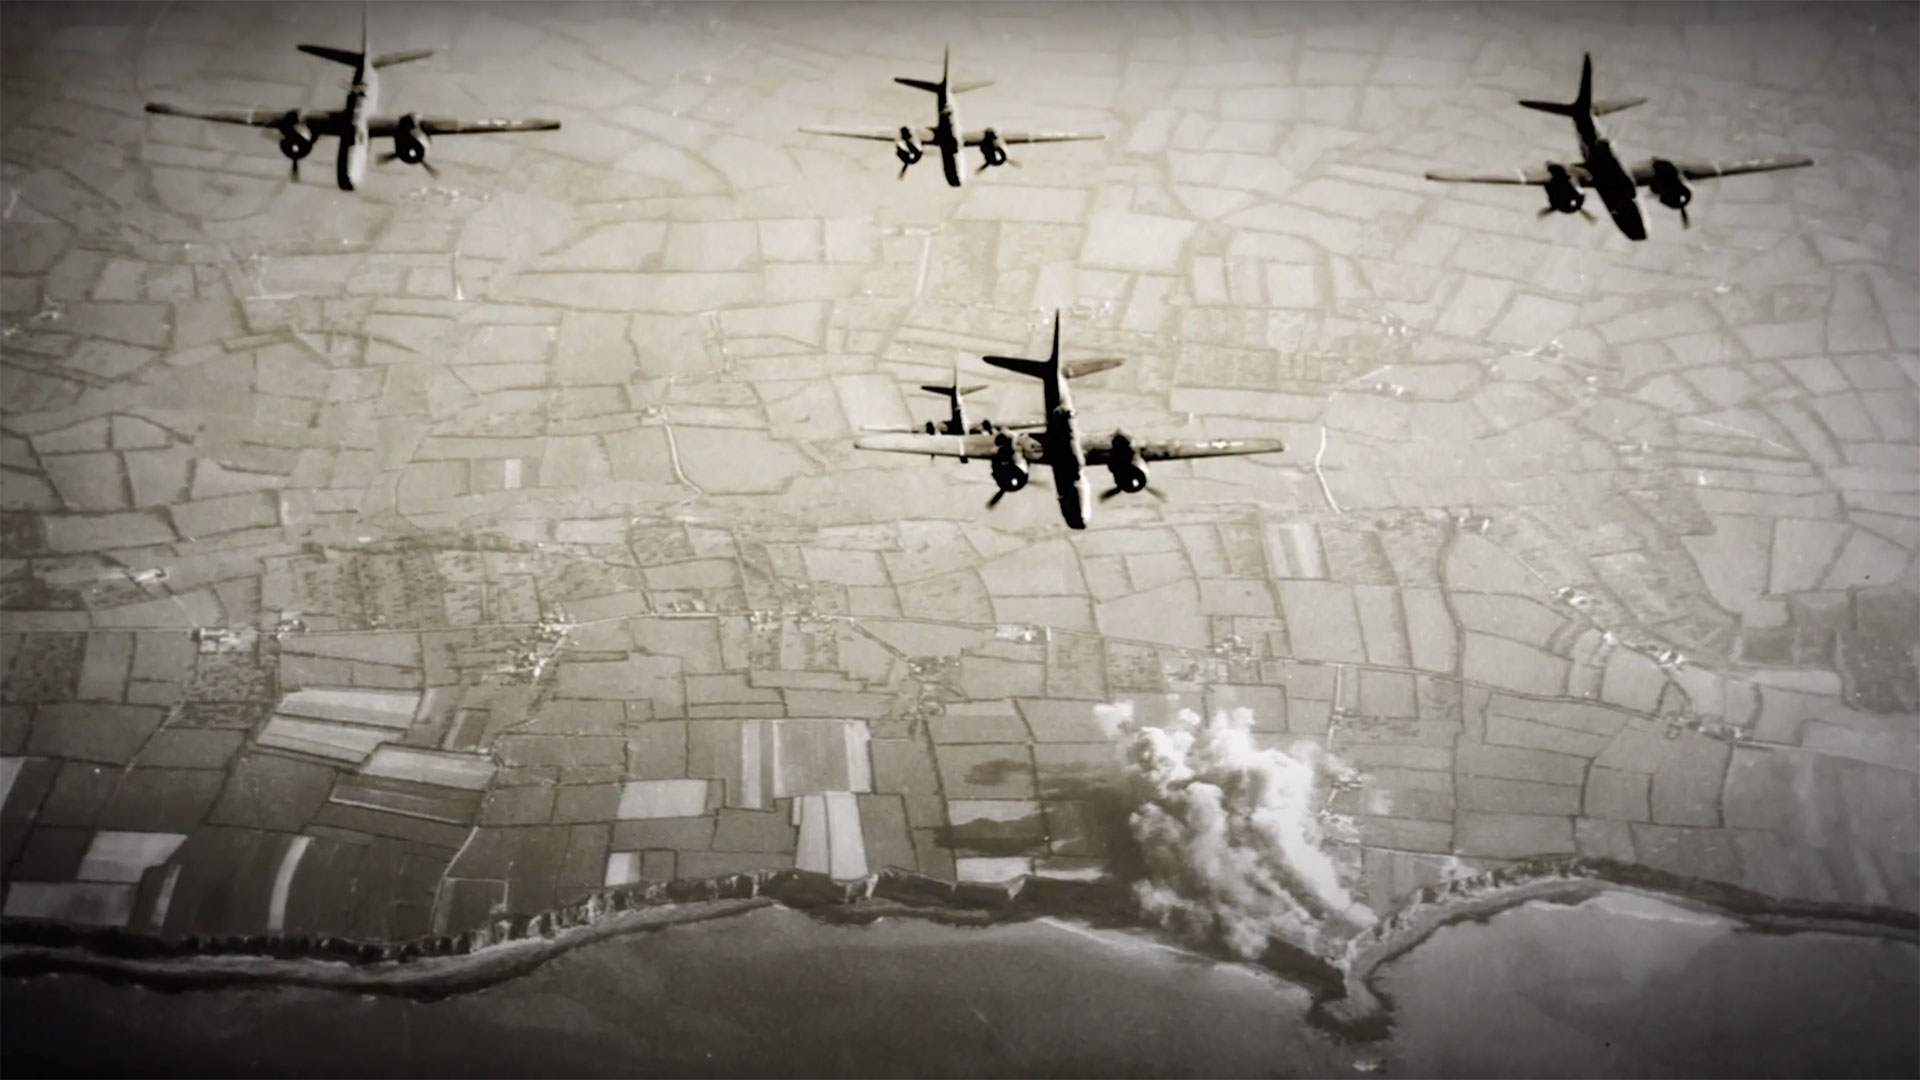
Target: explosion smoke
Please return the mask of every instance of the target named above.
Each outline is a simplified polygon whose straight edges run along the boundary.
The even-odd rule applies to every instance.
[[[1376,921],[1373,912],[1353,899],[1321,844],[1320,828],[1311,806],[1321,780],[1345,770],[1308,742],[1289,753],[1257,746],[1252,739],[1252,713],[1244,708],[1216,712],[1210,720],[1186,709],[1165,729],[1135,722],[1131,703],[1096,706],[1095,715],[1110,736],[1123,745],[1134,808],[1129,826],[1146,860],[1147,876],[1134,887],[1142,910],[1169,928],[1216,937],[1240,957],[1258,960],[1275,937],[1317,955],[1330,955],[1351,933]]]

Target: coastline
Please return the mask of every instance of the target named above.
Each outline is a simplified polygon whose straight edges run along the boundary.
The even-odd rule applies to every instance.
[[[1819,933],[1880,938],[1920,946],[1920,913],[1898,909],[1778,899],[1729,885],[1610,860],[1570,858],[1528,861],[1419,890],[1373,927],[1348,942],[1341,993],[1317,999],[1311,1017],[1320,1023],[1351,1038],[1370,1040],[1385,1037],[1392,1021],[1392,1001],[1372,985],[1381,969],[1447,926],[1465,922],[1485,922],[1501,912],[1533,902],[1573,906],[1612,891],[1657,899],[1675,906],[1724,918],[1747,931],[1780,934]]]
[[[293,935],[168,940],[151,935],[22,920],[0,921],[0,977],[21,979],[69,971],[169,991],[215,989],[244,985],[286,985],[433,1001],[479,990],[516,978],[572,950],[616,937],[729,918],[777,905],[835,924],[860,924],[895,916],[965,928],[1058,917],[1111,928],[1166,932],[1140,917],[1126,883],[1029,877],[996,884],[957,883],[892,869],[843,883],[809,871],[786,870],[605,889],[573,905],[530,916],[503,916],[481,929],[402,942],[376,943]],[[1920,914],[1894,909],[1781,900],[1721,884],[1605,860],[1570,859],[1528,860],[1418,891],[1370,929],[1347,940],[1338,956],[1322,958],[1277,939],[1254,965],[1313,993],[1310,1022],[1357,1043],[1383,1039],[1392,1029],[1393,1003],[1372,986],[1379,969],[1450,924],[1482,920],[1525,903],[1578,904],[1608,891],[1638,894],[1731,920],[1743,929],[1770,934],[1823,933],[1876,937],[1920,945]],[[1225,962],[1234,958],[1215,943],[1196,948]]]

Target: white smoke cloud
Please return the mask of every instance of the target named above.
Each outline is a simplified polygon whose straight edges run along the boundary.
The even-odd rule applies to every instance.
[[[1355,931],[1376,921],[1372,911],[1353,900],[1326,851],[1312,804],[1322,781],[1345,773],[1344,767],[1307,742],[1290,753],[1256,746],[1251,731],[1254,717],[1245,707],[1216,713],[1208,720],[1186,709],[1166,728],[1136,723],[1131,703],[1096,706],[1096,716],[1110,736],[1122,744],[1136,805],[1129,822],[1146,861],[1147,877],[1135,886],[1137,899],[1148,914],[1170,928],[1215,936],[1240,956],[1253,960],[1265,953],[1272,935],[1315,954],[1326,955]]]

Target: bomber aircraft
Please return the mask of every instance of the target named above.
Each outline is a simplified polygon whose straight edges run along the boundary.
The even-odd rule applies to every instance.
[[[1592,222],[1593,216],[1584,209],[1585,196],[1579,188],[1592,188],[1601,198],[1615,224],[1630,241],[1645,241],[1647,231],[1637,197],[1639,187],[1646,186],[1664,206],[1678,211],[1684,228],[1691,228],[1687,207],[1693,197],[1687,181],[1810,166],[1814,160],[1800,154],[1727,163],[1683,163],[1656,157],[1624,167],[1610,142],[1598,129],[1593,118],[1645,103],[1644,97],[1594,101],[1592,97],[1592,65],[1590,54],[1584,57],[1579,92],[1574,102],[1564,103],[1521,99],[1519,105],[1572,119],[1578,136],[1582,160],[1572,163],[1548,162],[1542,167],[1483,173],[1448,170],[1428,171],[1426,178],[1435,181],[1544,186],[1549,205],[1537,214],[1543,218],[1554,212],[1580,213]]]
[[[930,420],[918,428],[871,425],[863,426],[862,431],[875,432],[940,434],[949,435],[991,434],[998,430],[1013,431],[1045,428],[1045,420],[1028,419],[999,423],[984,418],[977,422],[970,422],[965,405],[965,396],[987,388],[984,384],[961,385],[957,360],[951,382],[947,384],[923,384],[920,389],[949,399],[949,418],[942,422]],[[1125,361],[1116,357],[1083,359],[1063,365],[1062,378],[1073,379],[1120,366]]]
[[[469,121],[407,113],[396,118],[377,115],[378,70],[435,54],[436,49],[414,49],[375,55],[369,50],[366,14],[363,6],[361,44],[358,52],[321,45],[299,44],[298,50],[351,67],[354,73],[342,110],[209,110],[148,102],[146,112],[270,129],[280,134],[279,149],[290,161],[290,178],[298,181],[300,161],[312,151],[318,136],[338,137],[337,178],[339,189],[353,191],[364,179],[372,138],[392,138],[395,149],[379,158],[383,162],[395,160],[422,167],[436,178],[439,171],[426,159],[431,136],[560,129],[560,121],[543,119],[493,119]]]
[[[966,132],[960,124],[952,96],[993,84],[991,80],[952,83],[950,79],[950,49],[943,51],[943,69],[939,82],[900,76],[894,81],[936,94],[937,120],[933,128],[902,126],[897,131],[802,127],[801,132],[894,143],[896,156],[902,163],[899,176],[903,180],[909,168],[922,159],[928,145],[938,150],[948,185],[956,188],[964,186],[967,174],[961,166],[961,153],[964,147],[979,147],[983,162],[973,170],[976,174],[990,167],[1019,163],[1010,159],[1005,148],[1010,145],[1106,139],[1104,134],[999,132],[993,128]]]
[[[1089,466],[1108,468],[1114,486],[1098,496],[1102,502],[1124,492],[1146,492],[1163,499],[1161,493],[1149,485],[1149,461],[1282,452],[1286,447],[1276,439],[1220,439],[1198,442],[1175,440],[1136,440],[1117,430],[1111,435],[1085,436],[1079,427],[1067,383],[1070,367],[1060,361],[1060,315],[1055,311],[1051,355],[1045,360],[995,356],[983,356],[985,363],[1042,380],[1046,411],[1045,428],[1038,436],[1004,430],[962,434],[895,434],[862,436],[854,444],[861,449],[962,458],[987,457],[998,489],[986,505],[993,509],[1006,494],[1026,487],[1031,465],[1051,468],[1062,517],[1070,529],[1084,530],[1093,502],[1086,471]]]

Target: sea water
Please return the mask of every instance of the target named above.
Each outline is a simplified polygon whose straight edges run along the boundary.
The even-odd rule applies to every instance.
[[[1765,934],[1746,930],[1728,918],[1625,892],[1609,892],[1574,907],[1536,902],[1506,910],[1485,922],[1448,925],[1380,972],[1373,985],[1393,1002],[1395,1026],[1389,1065],[1404,1075],[1445,1076],[1912,1077],[1920,1074],[1920,951],[1911,942],[1825,933]]]
[[[1914,1075],[1917,950],[1910,944],[1816,933],[1781,936],[1738,932],[1731,921],[1618,892],[1577,906],[1523,905],[1480,922],[1448,926],[1381,970],[1375,983],[1394,1003],[1393,1032],[1381,1042],[1349,1044],[1308,1023],[1309,994],[1268,973],[1196,954],[1156,937],[1049,920],[968,929],[890,918],[865,927],[828,925],[780,908],[598,942],[570,952],[513,981],[436,1003],[313,989],[243,989],[166,993],[74,975],[4,982],[4,1071],[13,1075],[79,1070],[137,1075],[574,1076],[1781,1076]]]

